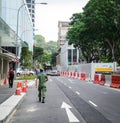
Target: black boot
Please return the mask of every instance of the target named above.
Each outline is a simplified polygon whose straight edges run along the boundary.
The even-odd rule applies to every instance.
[[[43,97],[42,102],[43,103],[45,103],[45,97]]]
[[[41,102],[41,91],[39,91],[38,98],[39,98],[39,102]]]
[[[39,97],[39,102],[41,102],[41,97]]]

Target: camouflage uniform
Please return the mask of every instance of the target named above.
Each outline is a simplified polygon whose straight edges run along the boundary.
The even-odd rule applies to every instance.
[[[46,90],[47,92],[46,84],[46,80],[48,80],[47,75],[44,74],[44,73],[40,73],[42,74],[38,75],[39,83],[38,87],[39,95],[38,93],[39,100],[40,102],[42,97],[42,102],[44,103],[45,102]]]

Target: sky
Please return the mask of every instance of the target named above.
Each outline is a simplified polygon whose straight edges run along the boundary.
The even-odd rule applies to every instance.
[[[58,39],[58,21],[70,21],[70,17],[72,17],[72,14],[81,12],[83,11],[82,8],[86,5],[89,0],[42,0],[44,1],[40,0],[36,0],[36,3],[41,2],[41,3],[44,2],[48,3],[47,5],[37,4],[35,6],[36,10],[35,8],[35,29],[38,31],[35,31],[35,34],[38,35],[43,35],[41,36],[45,37],[46,42],[51,41],[57,41]]]

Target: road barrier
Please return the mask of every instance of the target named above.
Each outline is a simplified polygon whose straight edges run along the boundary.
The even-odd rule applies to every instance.
[[[78,73],[76,72],[74,72],[74,78],[78,78]]]
[[[94,80],[92,80],[91,80],[91,76],[90,75],[87,77],[86,73],[84,72],[80,73],[82,72],[75,72],[71,71],[65,72],[67,71],[61,71],[60,74],[61,76],[65,76],[78,79],[83,80],[87,80],[87,79],[88,77],[89,82],[91,81],[91,83],[93,81],[94,84],[96,84],[108,86],[114,88],[120,88],[120,76],[118,75],[110,75],[98,74],[94,74]]]
[[[110,86],[111,87],[116,88],[120,88],[120,76],[114,75],[112,76],[112,80]]]
[[[79,71],[78,75],[78,79],[81,79],[81,73]]]
[[[106,81],[105,75],[102,74],[101,77],[99,84],[101,85],[105,85]]]
[[[81,77],[80,80],[86,80],[86,73],[81,73]]]
[[[95,74],[94,76],[94,80],[93,83],[95,84],[99,84],[100,80],[99,78],[99,74]]]

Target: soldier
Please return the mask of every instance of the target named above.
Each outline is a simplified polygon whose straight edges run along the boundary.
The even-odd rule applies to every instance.
[[[45,103],[45,98],[47,89],[46,88],[46,81],[48,81],[48,79],[47,75],[43,73],[43,69],[41,67],[40,69],[40,73],[37,77],[39,80],[38,88],[39,94],[38,93],[39,101],[40,103],[42,98],[42,103]]]

